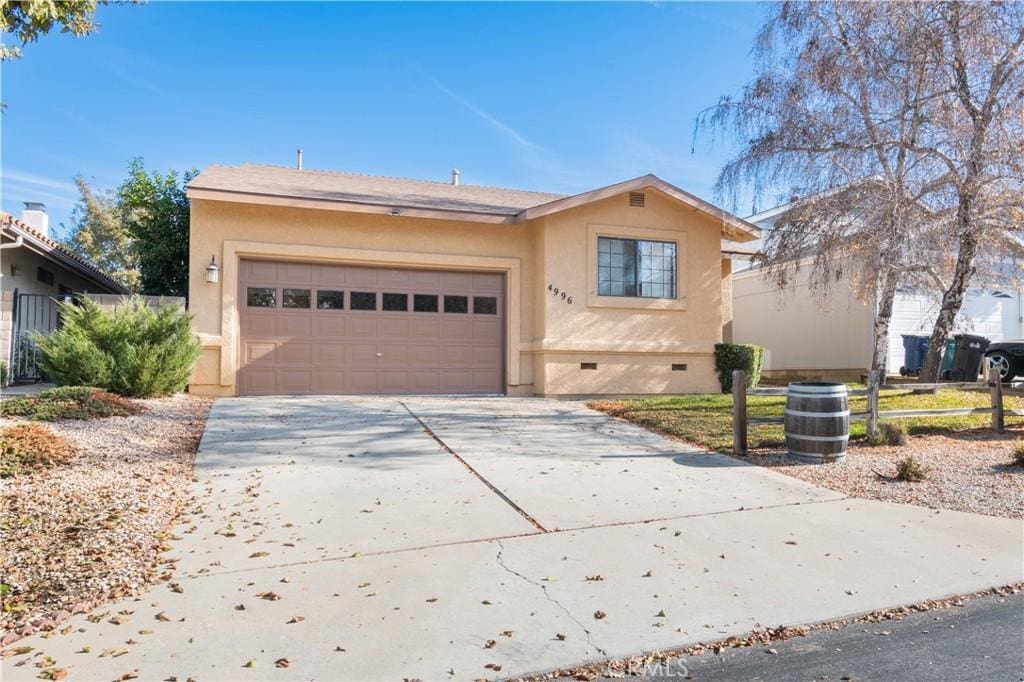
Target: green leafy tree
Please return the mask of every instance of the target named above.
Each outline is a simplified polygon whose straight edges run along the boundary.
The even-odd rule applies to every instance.
[[[21,42],[21,46],[34,42],[41,36],[46,34],[56,27],[60,27],[61,33],[69,33],[77,37],[85,36],[96,31],[97,25],[94,20],[94,14],[99,4],[107,4],[106,0],[26,0],[22,1],[10,0],[0,0],[0,27],[5,35],[15,36]],[[0,46],[0,62],[20,58],[21,48],[5,43]]]
[[[112,192],[96,192],[82,176],[76,176],[74,181],[80,193],[80,199],[72,214],[71,236],[63,244],[71,251],[95,264],[102,270],[134,292],[138,291],[140,284],[139,264],[133,239],[122,222],[120,209]]]
[[[147,172],[140,157],[129,164],[129,176],[118,190],[118,202],[123,223],[134,242],[139,264],[142,293],[151,295],[188,296],[189,224],[189,203],[185,193],[186,184],[198,173],[194,170],[186,171],[181,177],[173,170],[163,174],[156,171]]]

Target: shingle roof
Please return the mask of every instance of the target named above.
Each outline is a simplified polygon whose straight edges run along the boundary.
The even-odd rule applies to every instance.
[[[20,234],[57,256],[64,263],[80,273],[97,281],[116,293],[129,294],[128,289],[105,273],[89,261],[78,256],[64,247],[58,242],[5,212],[0,212],[0,228],[6,228],[16,237]]]
[[[245,164],[235,167],[214,165],[203,171],[188,184],[188,198],[289,206],[300,206],[360,212],[510,224],[524,222],[628,192],[654,189],[709,216],[721,224],[723,235],[730,239],[748,241],[760,235],[760,228],[651,174],[646,175],[574,195],[568,195],[443,182],[417,180],[328,171],[305,170],[258,164]]]
[[[389,206],[493,214],[513,216],[522,210],[561,198],[566,195],[464,184],[456,186],[450,183],[328,171],[306,170],[259,164],[243,164],[235,167],[218,165],[208,167],[189,183],[189,189],[198,189]]]

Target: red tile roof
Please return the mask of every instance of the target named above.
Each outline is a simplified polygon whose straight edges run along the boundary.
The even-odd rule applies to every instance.
[[[29,240],[35,242],[50,252],[55,252],[61,261],[83,275],[96,281],[116,293],[129,294],[128,289],[87,260],[80,257],[48,236],[40,232],[6,212],[0,212],[0,228],[7,230],[16,237],[20,234]]]

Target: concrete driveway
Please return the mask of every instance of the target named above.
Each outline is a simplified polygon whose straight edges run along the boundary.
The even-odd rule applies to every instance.
[[[173,583],[109,607],[110,615],[95,623],[77,616],[69,635],[19,641],[44,652],[76,679],[114,679],[129,672],[143,679],[468,679],[505,677],[598,659],[718,639],[768,625],[807,623],[1024,580],[1021,522],[853,499],[723,456],[703,453],[571,403],[535,399],[333,398],[254,398],[218,400],[211,413],[196,464],[198,506],[173,543],[177,567]],[[39,670],[15,657],[3,660],[4,679],[33,679]]]

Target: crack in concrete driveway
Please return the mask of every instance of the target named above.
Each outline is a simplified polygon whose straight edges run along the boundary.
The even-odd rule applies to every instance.
[[[588,643],[596,649],[598,653],[606,656],[608,653],[592,642],[591,631],[562,604],[549,593],[546,586],[538,582],[511,568],[504,563],[502,555],[505,549],[500,539],[495,539],[499,549],[496,555],[496,561],[503,570],[515,576],[540,589],[546,598],[561,609],[585,634]]]

